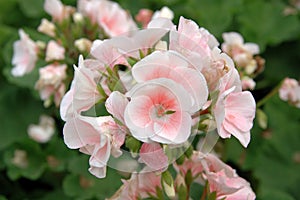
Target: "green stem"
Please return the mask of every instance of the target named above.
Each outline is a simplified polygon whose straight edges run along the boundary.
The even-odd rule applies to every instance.
[[[274,88],[263,98],[259,101],[257,103],[257,108],[261,107],[263,105],[272,97],[276,94],[278,93],[278,91],[280,88],[282,84],[282,81]]]

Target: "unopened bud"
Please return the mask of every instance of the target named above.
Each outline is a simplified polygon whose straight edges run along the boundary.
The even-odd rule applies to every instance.
[[[37,45],[39,49],[45,49],[46,47],[46,43],[42,41],[36,41],[36,45]]]
[[[175,197],[175,193],[174,182],[173,178],[170,172],[168,171],[166,171],[162,173],[161,181],[162,183],[163,188],[168,197]]]
[[[52,37],[55,37],[55,30],[56,28],[54,24],[46,19],[42,19],[41,23],[38,28],[38,31]]]
[[[73,19],[75,23],[82,23],[84,19],[83,15],[81,13],[77,12],[76,11],[73,15]]]
[[[133,137],[128,137],[125,142],[125,145],[131,152],[136,153],[138,152],[141,146],[141,142]]]
[[[74,43],[75,47],[78,48],[79,51],[82,52],[89,52],[91,48],[92,44],[93,43],[89,40],[85,38],[83,38],[76,40]]]
[[[23,150],[17,149],[14,152],[14,157],[12,159],[12,163],[16,166],[21,168],[25,168],[29,165],[28,164],[27,152]]]

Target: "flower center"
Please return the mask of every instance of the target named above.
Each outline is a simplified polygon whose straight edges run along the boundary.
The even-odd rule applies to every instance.
[[[163,105],[159,104],[160,105],[156,105],[155,108],[155,112],[157,117],[160,118],[166,115],[169,115],[175,113],[175,111],[171,110],[167,110]]]

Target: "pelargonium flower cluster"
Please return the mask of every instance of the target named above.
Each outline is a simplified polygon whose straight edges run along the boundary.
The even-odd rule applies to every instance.
[[[123,180],[123,184],[117,193],[110,198],[110,200],[120,200],[124,199],[133,200],[149,198],[156,199],[164,199],[162,195],[163,194],[162,189],[167,190],[166,194],[175,199],[185,199],[188,191],[181,189],[186,187],[193,181],[201,184],[207,181],[209,186],[207,196],[213,199],[225,199],[229,200],[240,199],[245,199],[250,200],[255,199],[255,195],[247,181],[237,175],[234,169],[222,162],[217,156],[210,154],[205,155],[200,152],[193,152],[192,157],[181,165],[174,164],[174,167],[177,173],[174,183],[168,186],[166,183],[169,177],[164,174],[151,172],[145,173],[133,173],[130,179],[126,180]],[[216,198],[212,198],[214,194]]]
[[[254,43],[244,43],[243,36],[236,32],[229,32],[221,34],[224,40],[221,46],[222,50],[226,53],[233,59],[234,63],[240,74],[242,82],[242,87],[244,91],[248,89],[253,90],[256,84],[254,80],[253,80],[256,76],[262,72],[264,68],[265,60],[258,55],[260,50],[258,45]]]
[[[285,78],[282,83],[279,89],[279,96],[283,101],[287,101],[288,102],[292,105],[297,106],[295,107],[300,108],[300,85],[298,80],[291,78]]]
[[[250,141],[250,132],[255,114],[255,101],[250,91],[242,91],[242,86],[239,74],[235,67],[232,59],[218,48],[219,44],[213,35],[203,28],[199,28],[195,22],[181,17],[177,28],[168,18],[156,18],[149,22],[147,28],[109,39],[94,41],[90,51],[91,57],[86,59],[80,56],[78,66],[74,66],[74,78],[70,89],[63,98],[60,109],[62,119],[66,122],[64,128],[64,141],[69,148],[77,149],[86,154],[90,155],[90,172],[100,178],[105,177],[107,165],[112,157],[121,158],[125,151],[130,151],[132,157],[136,157],[138,162],[155,171],[165,171],[170,163],[177,159],[172,156],[174,149],[190,147],[193,138],[215,129],[221,138],[230,138],[233,134],[246,148]],[[105,106],[108,115],[98,114],[97,109],[104,109]]]
[[[41,41],[34,41],[21,28],[19,31],[20,39],[14,43],[14,54],[12,60],[13,68],[11,72],[13,76],[20,77],[30,73],[38,66],[39,68],[39,77],[34,88],[40,93],[40,98],[44,101],[44,105],[47,107],[53,103],[59,108],[62,97],[65,93],[73,77],[72,66],[80,54],[88,55],[93,41],[97,38],[107,38],[131,31],[137,29],[137,27],[131,16],[116,3],[108,0],[78,0],[77,8],[65,5],[59,0],[45,0],[44,5],[44,9],[51,17],[51,22],[47,19],[43,18],[37,30],[39,32],[45,34],[48,39],[46,43]]]

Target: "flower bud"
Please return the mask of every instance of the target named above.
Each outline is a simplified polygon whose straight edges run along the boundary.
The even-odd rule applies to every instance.
[[[166,171],[162,173],[162,175],[161,180],[163,188],[168,197],[175,197],[174,181],[172,176],[170,172],[168,171]]]
[[[12,163],[18,167],[22,168],[26,168],[28,165],[28,163],[27,152],[23,150],[17,149],[14,152],[14,157],[12,159]]]
[[[73,19],[75,23],[82,23],[84,19],[83,15],[81,13],[77,12],[76,11],[73,15]]]
[[[38,28],[38,31],[52,37],[55,37],[55,30],[56,28],[54,24],[46,19],[42,19],[41,23]]]
[[[92,44],[93,43],[89,40],[85,38],[83,38],[76,40],[74,43],[75,47],[78,48],[79,51],[82,52],[89,52],[91,48]]]

